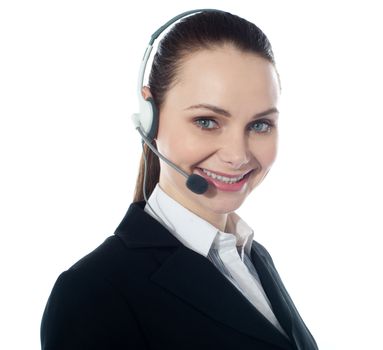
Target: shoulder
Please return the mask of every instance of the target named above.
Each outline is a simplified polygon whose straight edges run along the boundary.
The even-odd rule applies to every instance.
[[[114,293],[111,283],[108,280],[109,272],[117,269],[127,257],[126,250],[118,237],[112,236],[107,238],[104,242],[65,271],[59,275],[54,285],[46,306],[45,317],[48,313],[57,314],[58,309],[64,314],[71,311],[83,309],[92,304],[97,303],[99,308],[106,300],[104,295]]]
[[[149,252],[148,250],[131,248],[127,246],[119,236],[114,235],[107,238],[96,248],[76,262],[65,271],[59,275],[52,289],[46,308],[46,312],[51,310],[52,306],[61,308],[63,312],[79,308],[83,308],[87,305],[96,305],[99,310],[103,304],[109,304],[113,301],[122,300],[134,289],[138,279],[144,279],[150,272],[150,268],[148,269],[152,259],[153,251]],[[125,295],[122,298],[122,289]]]
[[[142,209],[143,203],[133,203],[129,208],[125,216],[113,235],[109,237],[91,252],[79,260],[60,275],[52,291],[71,289],[77,289],[80,293],[85,286],[97,284],[98,288],[107,288],[122,289],[126,292],[136,289],[138,282],[145,280],[158,268],[158,263],[165,259],[169,250],[173,249],[180,244],[173,235]]]
[[[264,245],[256,241],[253,241],[252,246],[252,250],[254,250],[259,257],[276,272],[277,272],[275,264],[271,255]]]
[[[252,243],[252,249],[255,249],[258,253],[260,255],[265,259],[270,262],[273,263],[272,257],[271,256],[267,249],[261,244],[258,242],[254,240]]]
[[[124,282],[124,290],[129,290],[130,285],[133,288],[138,279],[142,279],[149,275],[157,265],[156,260],[156,251],[155,247],[144,249],[128,246],[119,235],[114,235],[109,237],[101,244],[88,254],[77,261],[59,276],[54,286],[53,291],[75,291],[80,294],[91,288],[97,288],[97,290],[112,289],[120,290],[122,281]]]
[[[83,257],[72,265],[67,271],[70,272],[67,274],[76,274],[80,275],[85,274],[96,274],[98,275],[107,273],[107,270],[116,266],[118,266],[121,261],[130,257],[126,255],[127,249],[122,243],[120,238],[114,235],[109,237],[101,244],[88,254]]]
[[[68,269],[60,274],[54,285],[45,308],[41,324],[41,341],[43,349],[57,349],[108,348],[112,339],[118,344],[127,342],[132,345],[141,344],[142,336],[130,304],[130,285],[134,285],[130,276],[134,270],[135,252],[126,248],[118,236],[110,236],[99,246]],[[123,280],[125,289],[120,287]],[[126,333],[128,328],[130,333]]]

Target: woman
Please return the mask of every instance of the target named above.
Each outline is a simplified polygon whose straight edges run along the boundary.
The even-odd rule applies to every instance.
[[[141,90],[145,67],[153,41],[170,23],[182,18],[162,39],[154,58],[148,86],[142,87],[141,113],[134,116],[134,122],[145,143],[134,200],[114,235],[60,276],[55,284],[44,313],[41,331],[42,349],[317,349],[315,341],[296,310],[265,248],[253,239],[253,231],[235,212],[257,185],[261,183],[275,160],[277,148],[278,103],[280,84],[270,43],[262,31],[253,24],[235,15],[215,10],[195,10],[176,16],[153,35],[140,72],[139,86]]]

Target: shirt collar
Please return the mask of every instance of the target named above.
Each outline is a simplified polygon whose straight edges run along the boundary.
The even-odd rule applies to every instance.
[[[166,225],[170,232],[187,247],[206,257],[211,248],[218,248],[226,242],[241,247],[239,253],[242,259],[244,250],[249,256],[254,235],[253,231],[237,214],[233,212],[228,215],[228,220],[230,220],[230,227],[233,229],[234,233],[223,232],[186,208],[167,194],[157,183],[157,184],[148,200],[148,202],[155,212]],[[148,205],[143,209],[158,220],[157,216],[154,214]]]

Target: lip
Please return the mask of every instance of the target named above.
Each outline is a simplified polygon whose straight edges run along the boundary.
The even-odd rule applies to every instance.
[[[229,192],[236,192],[241,190],[245,185],[248,181],[248,180],[255,169],[248,171],[240,181],[232,184],[222,182],[217,179],[210,178],[206,173],[205,174],[201,168],[196,168],[197,172],[198,170],[199,175],[206,179],[210,185],[212,185],[219,190]],[[232,177],[234,176],[225,174],[222,173],[214,172],[215,173],[219,175],[224,174],[221,176]]]
[[[240,176],[245,176],[249,173],[255,169],[251,169],[243,173],[237,174],[228,174],[216,171],[211,170],[206,168],[197,168],[197,169],[202,171],[203,173],[203,169],[215,174],[226,177],[231,178],[236,178]]]

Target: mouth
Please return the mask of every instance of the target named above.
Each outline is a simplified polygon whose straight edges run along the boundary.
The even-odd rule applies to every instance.
[[[225,191],[237,191],[241,190],[243,186],[247,183],[248,179],[255,169],[248,170],[248,171],[241,174],[236,175],[230,174],[226,174],[219,172],[214,172],[210,170],[202,168],[196,168],[201,176],[203,176],[209,183],[213,185],[218,189]]]

